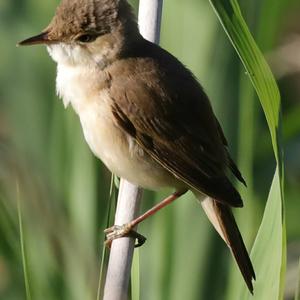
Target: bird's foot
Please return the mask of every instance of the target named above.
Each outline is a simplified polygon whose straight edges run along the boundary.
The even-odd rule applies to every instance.
[[[104,230],[105,235],[106,233],[106,238],[105,245],[109,248],[110,248],[113,240],[124,237],[129,237],[133,238],[137,240],[137,244],[135,244],[135,247],[139,247],[143,245],[145,243],[146,239],[144,236],[133,230],[131,225],[128,223],[123,225],[119,226],[120,225],[115,225],[111,227]]]

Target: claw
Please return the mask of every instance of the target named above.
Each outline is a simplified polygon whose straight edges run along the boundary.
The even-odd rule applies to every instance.
[[[109,248],[111,248],[112,241],[119,238],[126,237],[131,237],[137,240],[137,244],[135,244],[135,247],[139,247],[143,245],[145,243],[146,239],[144,236],[133,230],[130,224],[125,224],[121,226],[117,225],[113,226],[104,230],[105,235],[106,233],[106,238],[105,245]]]

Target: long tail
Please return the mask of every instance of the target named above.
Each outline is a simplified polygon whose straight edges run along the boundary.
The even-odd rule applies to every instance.
[[[200,202],[202,206],[209,219],[215,228],[226,243],[230,249],[236,261],[246,283],[250,292],[253,294],[253,287],[252,280],[255,279],[255,273],[250,259],[246,248],[239,230],[231,210],[226,204],[223,204],[211,198],[206,198]]]

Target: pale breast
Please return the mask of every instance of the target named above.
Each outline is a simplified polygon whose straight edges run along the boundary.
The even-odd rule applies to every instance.
[[[165,186],[178,186],[177,179],[146,154],[135,142],[133,138],[126,134],[116,123],[111,109],[112,105],[112,99],[110,98],[109,89],[99,78],[105,79],[105,75],[101,76],[90,73],[88,75],[86,70],[80,70],[73,68],[58,67],[57,88],[59,94],[63,99],[65,106],[70,103],[79,116],[86,141],[94,154],[115,174],[143,187],[151,189],[156,189]]]

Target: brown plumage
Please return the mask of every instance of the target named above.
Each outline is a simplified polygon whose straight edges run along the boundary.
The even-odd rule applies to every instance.
[[[114,114],[120,126],[135,138],[138,144],[142,147],[156,160],[176,176],[195,189],[222,202],[235,206],[242,206],[242,201],[239,195],[227,178],[226,169],[232,162],[229,157],[219,128],[208,99],[200,85],[188,70],[175,58],[157,46],[142,39],[140,44],[124,55],[119,61],[107,68],[106,72],[113,74],[117,72],[118,76],[112,76],[110,91],[111,96],[114,102],[113,107]]]
[[[110,84],[110,92],[114,102],[113,112],[117,122],[126,132],[136,139],[137,143],[152,157],[177,177],[198,191],[210,196],[213,204],[212,209],[217,217],[217,221],[221,229],[220,233],[232,252],[250,291],[253,292],[252,279],[255,279],[255,274],[245,246],[229,206],[242,206],[242,201],[240,196],[228,179],[226,173],[228,169],[245,185],[245,182],[229,154],[227,148],[227,142],[220,126],[212,111],[208,98],[199,84],[188,70],[171,55],[155,45],[144,40],[140,45],[116,64],[112,65],[107,71],[114,73],[114,68],[118,68],[118,76],[113,78]],[[126,68],[126,64],[133,65]],[[142,93],[143,97],[139,97]]]
[[[250,291],[253,292],[252,280],[255,276],[253,268],[230,207],[241,207],[243,203],[241,197],[228,178],[228,172],[232,172],[245,185],[244,179],[228,153],[227,142],[220,125],[214,114],[208,98],[201,86],[189,70],[172,55],[158,46],[147,41],[140,35],[129,5],[125,0],[63,0],[50,24],[41,34],[19,43],[25,45],[42,43],[47,45],[50,54],[58,64],[57,83],[57,90],[66,105],[71,104],[80,118],[86,140],[92,150],[112,172],[146,188],[154,189],[166,186],[173,186],[180,194],[187,189],[192,190],[201,203],[211,222],[230,248]],[[125,234],[132,228],[127,226]],[[204,201],[203,195],[209,196]]]

